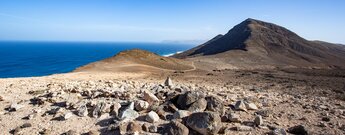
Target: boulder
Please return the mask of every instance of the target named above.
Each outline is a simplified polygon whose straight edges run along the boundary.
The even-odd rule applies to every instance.
[[[177,105],[180,109],[184,109],[185,110],[189,108],[193,103],[202,98],[205,98],[205,94],[203,92],[199,91],[189,91],[179,96],[177,100]]]
[[[143,94],[144,93],[143,99],[144,97],[144,101],[145,100],[150,103],[157,102],[159,102],[159,100],[154,94],[147,90],[144,90]]]
[[[123,121],[127,121],[137,119],[135,118],[139,117],[138,111],[137,113],[135,110],[131,109],[127,109],[123,110],[119,115],[119,118]]]
[[[149,123],[154,123],[159,121],[160,118],[156,112],[152,111],[150,111],[146,116],[146,121],[151,122]]]
[[[206,98],[207,102],[207,106],[206,110],[209,111],[218,112],[220,114],[224,114],[224,106],[223,102],[220,98],[213,96],[209,96],[207,97]]]
[[[188,109],[189,111],[194,112],[201,112],[205,110],[207,106],[207,100],[206,102],[205,98],[200,98],[200,99],[193,103]]]
[[[222,125],[221,124],[221,118],[220,118],[218,113],[205,111],[207,112],[199,112],[191,114],[188,118],[186,122],[186,125],[190,127],[192,129],[203,135],[216,134],[218,133]]]
[[[189,134],[189,130],[186,126],[181,123],[177,121],[172,121],[168,124],[167,125],[164,130],[164,134],[167,135],[187,135]]]
[[[149,103],[145,101],[141,100],[137,100],[135,103],[135,108],[137,111],[141,111],[145,110],[149,108]]]

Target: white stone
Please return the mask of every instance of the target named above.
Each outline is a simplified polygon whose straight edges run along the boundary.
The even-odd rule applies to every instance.
[[[251,110],[256,110],[259,108],[253,103],[249,103],[245,102],[246,109]]]
[[[167,86],[172,87],[173,85],[172,81],[170,77],[166,77],[168,78],[166,79],[164,85]]]
[[[159,117],[157,113],[153,111],[152,111],[148,113],[146,117],[146,121],[151,122],[149,123],[153,123],[159,121],[160,118]]]
[[[72,117],[73,115],[73,113],[71,112],[66,112],[63,116],[64,120],[66,120]]]

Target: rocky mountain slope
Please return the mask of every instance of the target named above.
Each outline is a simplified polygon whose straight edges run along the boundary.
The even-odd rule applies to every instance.
[[[299,36],[295,33],[283,27],[274,24],[252,19],[248,19],[237,25],[226,34],[224,35],[219,35],[207,42],[201,45],[179,54],[174,55],[173,57],[180,58],[191,58],[201,56],[206,56],[202,58],[215,58],[219,60],[219,62],[230,63],[236,65],[242,65],[248,67],[259,65],[286,66],[299,67],[322,68],[345,68],[345,46],[323,42],[309,41]]]

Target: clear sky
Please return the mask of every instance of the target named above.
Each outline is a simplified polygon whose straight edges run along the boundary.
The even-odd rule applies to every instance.
[[[211,38],[218,34],[224,34],[235,25],[248,18],[252,18],[275,23],[285,27],[310,40],[322,40],[337,43],[345,44],[345,0],[234,0],[0,0],[0,40],[28,40],[61,41],[104,41],[159,42],[163,40],[206,40]]]

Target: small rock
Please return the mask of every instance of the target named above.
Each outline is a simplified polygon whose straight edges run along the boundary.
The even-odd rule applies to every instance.
[[[100,115],[101,117],[102,111],[106,105],[104,102],[100,102],[96,104],[93,109],[92,114],[93,117],[98,118]]]
[[[322,121],[329,122],[331,119],[328,117],[324,117],[323,116]]]
[[[271,115],[272,111],[270,110],[258,110],[260,111],[256,111],[255,114],[260,115],[264,117],[269,117]]]
[[[23,119],[31,120],[35,118],[36,116],[37,118],[37,113],[34,113],[30,114]]]
[[[247,110],[256,110],[259,108],[253,103],[244,102]]]
[[[288,128],[287,132],[292,134],[307,135],[308,135],[308,131],[305,126],[301,125],[299,125],[292,127]]]
[[[135,103],[134,102],[130,102],[126,108],[126,109],[130,109],[134,110],[135,108]]]
[[[107,128],[108,131],[113,131],[119,128],[119,123],[113,123],[115,124],[110,124]],[[116,122],[118,122],[117,120]]]
[[[168,103],[168,108],[171,112],[175,112],[179,110],[173,103]]]
[[[276,129],[275,129],[269,134],[272,135],[287,135],[287,133],[284,129],[278,128]]]
[[[44,129],[46,128],[42,129],[39,133],[42,135],[50,135],[51,134],[51,130],[49,129]]]
[[[127,123],[120,123],[119,127],[120,133],[122,135],[126,134],[130,134],[139,135],[140,131],[141,133],[141,128],[139,124],[136,122],[129,122]]]
[[[149,108],[149,103],[145,101],[141,100],[137,100],[135,103],[135,108],[138,112],[139,111],[145,110]]]
[[[160,118],[159,117],[157,113],[153,111],[152,111],[148,113],[146,117],[146,121],[151,122],[149,123],[153,123],[159,121]]]
[[[167,77],[167,78],[164,83],[164,85],[169,87],[173,87],[173,85],[172,81],[170,77]]]
[[[186,126],[187,125],[192,129],[196,131],[201,134],[206,135],[213,134],[217,134],[221,127],[221,118],[220,118],[218,113],[213,112],[209,112],[205,111],[207,112],[199,112],[191,114],[188,118],[186,122]]]
[[[116,102],[112,105],[111,110],[112,111],[110,111],[112,115],[118,116],[119,114],[119,109],[121,108],[121,104],[117,102]]]
[[[150,103],[156,102],[160,101],[159,100],[154,94],[147,90],[144,90],[144,97],[143,97],[146,101]]]
[[[205,110],[207,106],[207,100],[206,102],[205,98],[200,98],[200,99],[193,103],[188,109],[189,111],[194,112],[201,112]]]
[[[27,128],[32,126],[31,123],[25,123],[20,127],[23,128]]]
[[[9,108],[9,111],[17,111],[25,106],[20,104],[14,103],[12,103]]]
[[[0,101],[4,101],[4,99],[1,95],[0,97]]]
[[[253,130],[253,128],[249,126],[239,125],[241,126],[236,126],[236,130],[239,131],[249,131]]]
[[[149,132],[149,127],[151,126],[147,123],[144,123],[142,126],[142,130],[146,132]]]
[[[210,111],[217,112],[222,115],[223,113],[224,115],[224,110],[225,112],[224,107],[223,100],[220,99],[220,98],[213,96],[209,96],[207,97],[206,98],[207,102],[207,106],[206,110]]]
[[[72,117],[73,115],[73,113],[71,112],[67,112],[63,115],[63,119],[66,120]]]
[[[176,119],[181,119],[185,117],[188,117],[191,113],[192,115],[192,113],[186,110],[179,110],[177,111],[173,114],[173,118]]]
[[[119,118],[124,121],[129,120],[133,120],[137,118],[138,117],[139,117],[138,111],[137,113],[135,110],[130,109],[126,109],[120,113]]]
[[[164,130],[164,134],[169,135],[187,135],[189,134],[189,130],[186,126],[181,123],[177,121],[173,121],[171,122],[166,126]]]
[[[78,135],[76,131],[72,130],[70,130],[65,133],[63,134],[66,135]]]
[[[77,112],[78,116],[83,117],[87,116],[88,114],[88,112],[86,104],[84,104],[80,106],[77,110]]]
[[[239,115],[234,113],[230,113],[228,116],[229,121],[232,122],[236,122],[240,123],[241,121],[241,120]]]
[[[243,100],[240,100],[236,102],[234,106],[236,110],[244,111],[248,111],[247,110],[246,106]]]
[[[111,105],[107,103],[104,104],[106,105],[102,108],[101,109],[101,115],[103,115],[105,113],[110,113],[111,111]]]
[[[22,128],[20,127],[18,127],[13,130],[13,135],[22,135],[23,133],[22,132]]]
[[[263,120],[261,115],[257,115],[254,120],[254,124],[257,126],[259,126],[263,124]]]
[[[99,131],[93,130],[92,130],[88,132],[87,135],[100,135]]]
[[[158,132],[158,127],[154,125],[152,125],[148,127],[149,132],[154,133]]]

